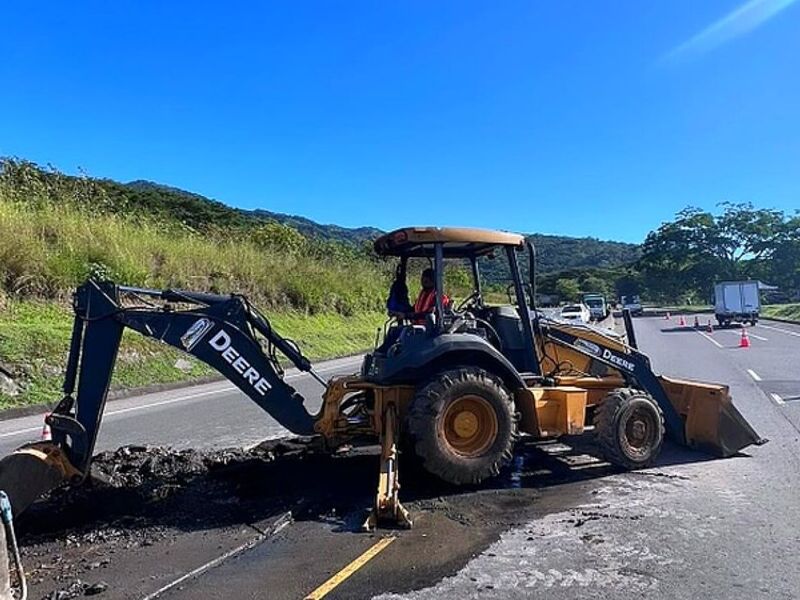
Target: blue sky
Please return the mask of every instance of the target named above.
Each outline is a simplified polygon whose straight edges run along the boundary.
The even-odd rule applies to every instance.
[[[195,191],[241,207],[276,210],[349,226],[372,225],[387,229],[408,224],[453,224],[641,242],[647,232],[688,204],[712,209],[721,201],[746,201],[790,211],[800,208],[800,4],[788,0],[532,1],[518,2],[377,2],[337,1],[265,3],[116,1],[13,3],[3,6],[0,42],[0,153],[119,180],[148,179]]]

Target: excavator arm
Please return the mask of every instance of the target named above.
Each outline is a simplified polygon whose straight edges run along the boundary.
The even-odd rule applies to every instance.
[[[20,513],[35,499],[64,480],[81,479],[86,476],[94,449],[123,332],[126,327],[191,354],[223,375],[284,427],[298,435],[313,435],[315,417],[306,410],[303,398],[285,381],[277,353],[283,354],[299,370],[310,373],[324,385],[324,381],[315,374],[309,361],[295,345],[275,332],[268,321],[243,296],[211,294],[177,290],[154,290],[121,286],[90,280],[78,288],[74,297],[74,321],[63,389],[65,395],[46,420],[52,430],[52,443],[33,443],[0,461],[0,487],[9,493],[15,513]]]

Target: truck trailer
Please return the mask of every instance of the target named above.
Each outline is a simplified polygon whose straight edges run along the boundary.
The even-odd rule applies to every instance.
[[[601,321],[607,318],[609,313],[608,306],[603,295],[598,293],[593,293],[583,295],[583,302],[588,306],[592,320]]]
[[[720,282],[715,285],[715,317],[720,327],[729,326],[732,322],[744,323],[749,322],[752,326],[758,322],[760,306],[759,281],[746,281]]]

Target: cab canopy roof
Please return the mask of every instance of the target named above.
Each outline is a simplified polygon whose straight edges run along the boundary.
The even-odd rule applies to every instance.
[[[486,254],[499,245],[523,248],[525,240],[522,235],[504,232],[480,229],[464,228],[409,227],[390,232],[376,239],[374,245],[376,252],[383,256],[433,256],[435,243],[442,243],[445,257],[468,257]]]

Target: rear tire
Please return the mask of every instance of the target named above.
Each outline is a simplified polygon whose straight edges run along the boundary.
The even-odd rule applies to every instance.
[[[425,470],[450,483],[459,485],[479,482],[498,473],[511,458],[517,434],[517,418],[510,395],[500,379],[482,369],[474,368],[461,368],[445,371],[436,375],[423,387],[418,389],[408,414],[407,430],[415,452]]]
[[[655,462],[662,448],[664,437],[664,421],[662,411],[651,396],[640,390],[622,388],[610,393],[596,409],[593,420],[596,442],[604,457],[614,465],[630,470],[649,467]]]

